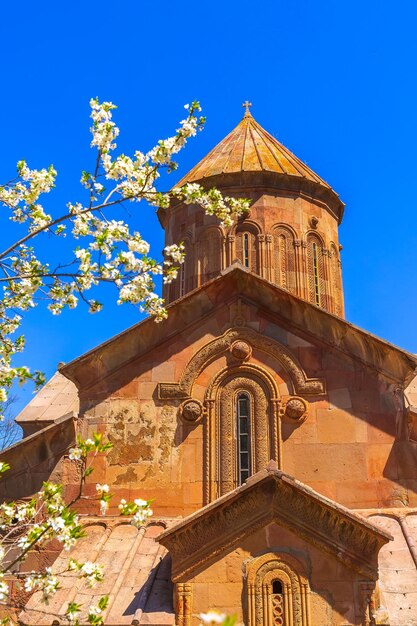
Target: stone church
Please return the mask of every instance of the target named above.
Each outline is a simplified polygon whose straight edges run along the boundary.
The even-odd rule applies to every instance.
[[[95,495],[95,482],[109,483],[114,503],[107,516],[100,516],[97,502],[81,498],[78,505],[87,534],[73,549],[74,558],[97,561],[105,567],[105,581],[92,590],[70,575],[62,578],[62,587],[46,608],[36,593],[30,598],[25,623],[42,626],[65,623],[64,614],[69,601],[87,605],[106,592],[110,599],[105,615],[105,626],[196,626],[199,613],[211,609],[237,615],[238,624],[249,626],[417,626],[417,383],[417,357],[345,321],[338,230],[345,206],[332,188],[259,125],[248,110],[236,128],[180,181],[218,187],[224,194],[251,199],[250,213],[227,230],[197,207],[176,202],[159,216],[167,244],[183,241],[188,255],[176,281],[164,289],[170,316],[163,322],[143,321],[62,367],[17,417],[26,437],[1,455],[13,468],[1,485],[3,498],[25,497],[38,490],[45,479],[63,481],[68,499],[78,490],[76,470],[67,455],[77,433],[102,432],[114,446],[110,452],[99,456],[84,495]],[[137,530],[117,514],[118,501],[153,497],[154,516],[147,527]],[[58,573],[69,556],[53,543],[48,550],[30,555],[33,568],[49,562]]]

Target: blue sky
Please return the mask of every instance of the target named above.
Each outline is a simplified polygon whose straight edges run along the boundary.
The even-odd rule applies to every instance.
[[[89,147],[89,99],[93,96],[114,101],[119,107],[115,117],[122,131],[118,145],[124,153],[151,148],[158,139],[170,135],[183,115],[183,103],[199,98],[208,121],[205,130],[190,143],[180,159],[181,169],[166,182],[173,184],[236,125],[242,116],[241,102],[249,98],[255,119],[333,186],[347,206],[340,232],[347,320],[412,352],[417,352],[417,331],[414,312],[417,308],[416,271],[417,220],[415,186],[417,167],[417,39],[415,35],[417,4],[411,0],[395,3],[384,0],[314,0],[249,2],[245,0],[200,2],[131,0],[59,3],[22,0],[19,4],[3,3],[0,27],[0,56],[2,67],[2,96],[0,102],[2,121],[0,181],[12,177],[16,161],[24,157],[34,168],[53,163],[58,171],[58,187],[47,207],[57,213],[69,201],[83,199],[79,179],[81,170],[92,168],[94,153]],[[104,312],[91,317],[83,307],[55,319],[42,307],[26,316],[27,349],[24,362],[51,375],[59,361],[68,361],[139,320],[133,308],[116,306],[109,292]],[[157,252],[163,247],[163,234],[150,208],[130,204],[131,216]],[[3,239],[14,235],[4,216],[2,224]],[[53,241],[45,240],[53,253],[58,252]],[[31,393],[25,390],[21,402]]]

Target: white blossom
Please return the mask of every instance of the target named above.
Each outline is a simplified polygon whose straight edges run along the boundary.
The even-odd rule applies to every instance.
[[[199,614],[199,618],[200,618],[203,624],[207,624],[211,625],[216,624],[221,624],[225,621],[226,617],[226,614],[220,613],[216,611],[210,611],[208,612]]]

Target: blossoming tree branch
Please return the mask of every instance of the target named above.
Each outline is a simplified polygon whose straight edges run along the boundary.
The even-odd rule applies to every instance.
[[[249,208],[247,201],[222,196],[217,189],[206,190],[197,184],[188,184],[165,193],[156,187],[162,169],[172,172],[177,166],[174,157],[205,123],[198,101],[186,106],[187,115],[173,137],[158,142],[147,154],[137,150],[132,157],[114,154],[119,130],[112,118],[113,104],[95,99],[90,101],[92,124],[92,146],[96,151],[94,169],[82,173],[81,180],[86,198],[85,202],[69,202],[65,208],[50,214],[43,207],[41,197],[54,189],[57,173],[53,167],[31,170],[24,160],[17,163],[17,177],[0,186],[0,204],[8,211],[9,219],[21,226],[21,236],[0,251],[0,282],[3,287],[0,298],[0,404],[5,405],[11,385],[33,380],[37,386],[44,382],[43,374],[13,365],[13,357],[24,349],[24,337],[21,332],[23,316],[42,299],[53,314],[59,314],[65,307],[74,308],[80,300],[87,302],[90,312],[96,313],[103,307],[99,300],[87,293],[102,283],[111,283],[117,288],[118,303],[133,303],[160,321],[167,316],[163,301],[155,292],[154,277],[160,273],[167,284],[175,279],[185,255],[182,243],[165,247],[163,259],[155,259],[150,255],[149,244],[124,221],[116,220],[112,211],[120,203],[145,201],[156,208],[167,209],[172,198],[202,207],[207,214],[216,216],[226,226]],[[69,559],[65,571],[55,573],[49,567],[37,572],[25,570],[25,561],[30,553],[56,538],[68,551],[84,533],[73,506],[83,494],[83,484],[92,471],[95,457],[112,447],[95,433],[91,439],[79,440],[69,452],[69,459],[78,466],[79,493],[72,501],[66,502],[62,485],[46,481],[41,490],[29,500],[0,504],[0,625],[4,626],[14,623],[25,608],[25,602],[31,593],[39,591],[46,604],[59,587],[59,576],[77,576],[92,586],[103,580],[103,570],[100,564]],[[73,602],[68,603],[65,616],[70,625],[85,623],[97,626],[103,623],[108,597],[103,595],[94,606],[84,607]],[[60,237],[72,236],[78,242],[70,257],[62,260],[55,266],[44,256],[43,233]],[[137,499],[132,502],[120,501],[119,513],[130,517],[133,525],[141,527],[152,514],[149,501]],[[101,513],[105,515],[111,496],[108,485],[96,484],[96,497]],[[199,617],[204,624],[234,624],[234,619],[212,611]],[[9,468],[7,464],[0,462],[0,478]]]
[[[57,173],[52,165],[45,169],[30,169],[25,160],[17,163],[17,177],[0,187],[0,202],[9,212],[10,219],[22,226],[22,236],[0,252],[0,283],[4,284],[0,303],[0,403],[6,402],[8,391],[15,381],[24,382],[31,379],[39,386],[45,380],[39,371],[32,372],[26,367],[13,367],[13,356],[24,349],[24,336],[18,333],[22,324],[22,315],[37,304],[39,298],[48,301],[48,309],[57,315],[66,307],[75,308],[80,300],[86,302],[92,314],[103,308],[101,302],[87,293],[101,283],[112,283],[118,290],[118,303],[132,303],[161,321],[166,315],[164,301],[155,293],[154,276],[161,273],[166,284],[174,280],[184,259],[184,248],[181,242],[164,248],[164,259],[155,259],[150,254],[149,245],[137,231],[132,231],[128,223],[112,218],[112,209],[124,202],[146,202],[156,208],[167,209],[172,198],[202,207],[207,214],[216,216],[226,226],[249,208],[247,200],[225,197],[216,189],[206,190],[198,184],[190,183],[167,192],[158,189],[157,184],[162,170],[173,171],[178,167],[173,157],[186,145],[186,141],[204,127],[205,118],[198,115],[202,109],[197,101],[185,106],[187,115],[173,136],[159,141],[155,147],[146,153],[137,150],[132,157],[115,153],[119,129],[111,117],[115,104],[90,100],[92,124],[92,146],[96,151],[94,169],[82,172],[81,183],[85,189],[86,202],[69,202],[63,210],[48,215],[41,202],[42,196],[51,192],[55,185]],[[46,233],[59,237],[70,235],[79,242],[69,259],[60,259],[59,266],[53,267],[41,252],[42,234]]]

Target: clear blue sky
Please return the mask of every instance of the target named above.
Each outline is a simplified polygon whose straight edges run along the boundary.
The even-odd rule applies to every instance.
[[[334,187],[346,204],[345,217],[340,230],[347,320],[412,352],[417,352],[417,330],[414,317],[417,306],[416,274],[417,222],[415,187],[417,167],[417,39],[416,35],[417,3],[413,0],[394,3],[383,0],[314,0],[250,2],[246,0],[199,2],[121,0],[117,1],[22,2],[3,3],[0,30],[2,93],[0,104],[2,124],[0,180],[7,180],[14,172],[15,162],[23,156],[34,168],[53,163],[59,172],[53,211],[83,196],[78,182],[82,169],[91,169],[94,154],[89,148],[89,99],[93,96],[113,101],[120,107],[115,117],[121,128],[119,147],[124,152],[149,149],[158,139],[170,135],[184,112],[182,104],[199,98],[208,120],[205,131],[192,141],[181,158],[181,169],[169,182],[173,183],[236,125],[242,116],[241,103],[248,98],[253,104],[252,113],[263,126]],[[41,308],[28,314],[26,328],[28,345],[24,361],[51,376],[59,361],[68,361],[139,320],[135,309],[113,305],[109,295],[107,307],[99,316],[90,316],[83,307],[54,319]],[[162,231],[149,208],[130,206],[144,217],[143,234],[159,252],[163,244]],[[3,221],[2,232],[10,234]]]

